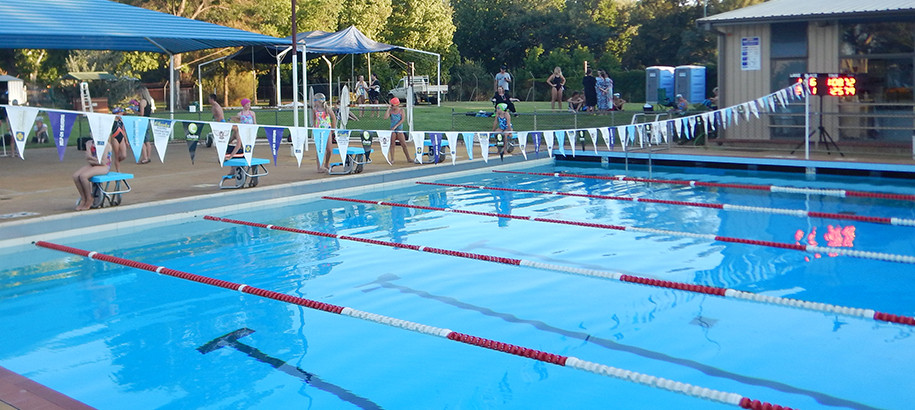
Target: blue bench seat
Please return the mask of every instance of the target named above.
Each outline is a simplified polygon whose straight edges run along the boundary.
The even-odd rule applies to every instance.
[[[329,164],[328,170],[328,174],[335,175],[343,175],[363,172],[363,166],[372,163],[370,155],[374,150],[372,149],[366,150],[361,147],[347,147],[345,158],[344,162],[333,162]],[[340,155],[339,148],[333,148],[332,155]]]
[[[134,178],[134,174],[115,172],[108,172],[108,174],[92,176],[89,180],[92,184],[92,189],[93,203],[92,208],[96,208],[108,206],[118,206],[121,202],[121,195],[131,191],[131,187],[127,181]]]

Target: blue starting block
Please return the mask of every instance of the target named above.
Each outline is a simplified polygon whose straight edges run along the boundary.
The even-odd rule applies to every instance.
[[[122,195],[131,191],[131,188],[126,180],[133,179],[133,174],[114,172],[110,172],[106,174],[94,176],[89,179],[92,184],[92,191],[93,203],[91,208],[98,208],[108,206],[117,206],[121,203]]]
[[[224,161],[222,166],[229,166],[234,167],[233,173],[228,175],[224,175],[219,183],[219,189],[232,189],[243,188],[246,184],[251,187],[257,186],[259,181],[259,177],[268,175],[268,171],[265,167],[270,161],[266,159],[256,158],[252,158],[250,164],[243,158],[233,158]],[[228,184],[230,180],[232,185]]]
[[[345,162],[334,162],[329,164],[328,170],[328,174],[335,175],[341,175],[357,173],[361,173],[364,165],[372,163],[370,156],[374,149],[365,150],[363,147],[347,147],[345,158]],[[338,148],[334,148],[332,152],[333,155],[340,155],[340,152]]]
[[[430,140],[423,141],[424,148],[425,147],[429,148],[422,155],[421,163],[425,164],[429,164],[434,163],[434,148]],[[440,145],[442,149],[440,153],[439,160],[438,162],[443,162],[446,157],[450,155],[450,150],[452,149],[449,144],[448,140],[443,138]],[[448,151],[443,150],[447,147]]]

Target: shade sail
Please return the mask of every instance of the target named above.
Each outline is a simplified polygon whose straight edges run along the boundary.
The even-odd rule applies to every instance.
[[[69,49],[162,52],[174,54],[212,48],[261,45],[276,45],[284,43],[282,39],[176,16],[106,0],[1,0],[0,5],[0,47],[18,49]]]

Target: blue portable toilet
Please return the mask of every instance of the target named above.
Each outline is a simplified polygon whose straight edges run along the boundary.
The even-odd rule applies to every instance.
[[[670,66],[652,66],[646,68],[646,103],[654,104],[658,104],[658,90],[662,88],[665,89],[667,98],[672,100],[674,96],[674,74],[675,68]]]
[[[693,65],[684,65],[675,67],[675,92],[684,96],[691,104],[704,102],[706,95],[706,67]]]

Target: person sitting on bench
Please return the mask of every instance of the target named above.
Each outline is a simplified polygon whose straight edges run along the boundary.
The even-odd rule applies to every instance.
[[[91,140],[86,151],[86,157],[88,164],[83,166],[74,173],[72,177],[80,196],[80,200],[75,210],[80,211],[90,209],[93,203],[92,194],[92,184],[89,179],[94,176],[107,174],[114,162],[115,172],[119,171],[119,166],[120,162],[117,155],[112,155],[111,149],[114,137],[109,137],[103,152],[99,155],[95,144]]]

